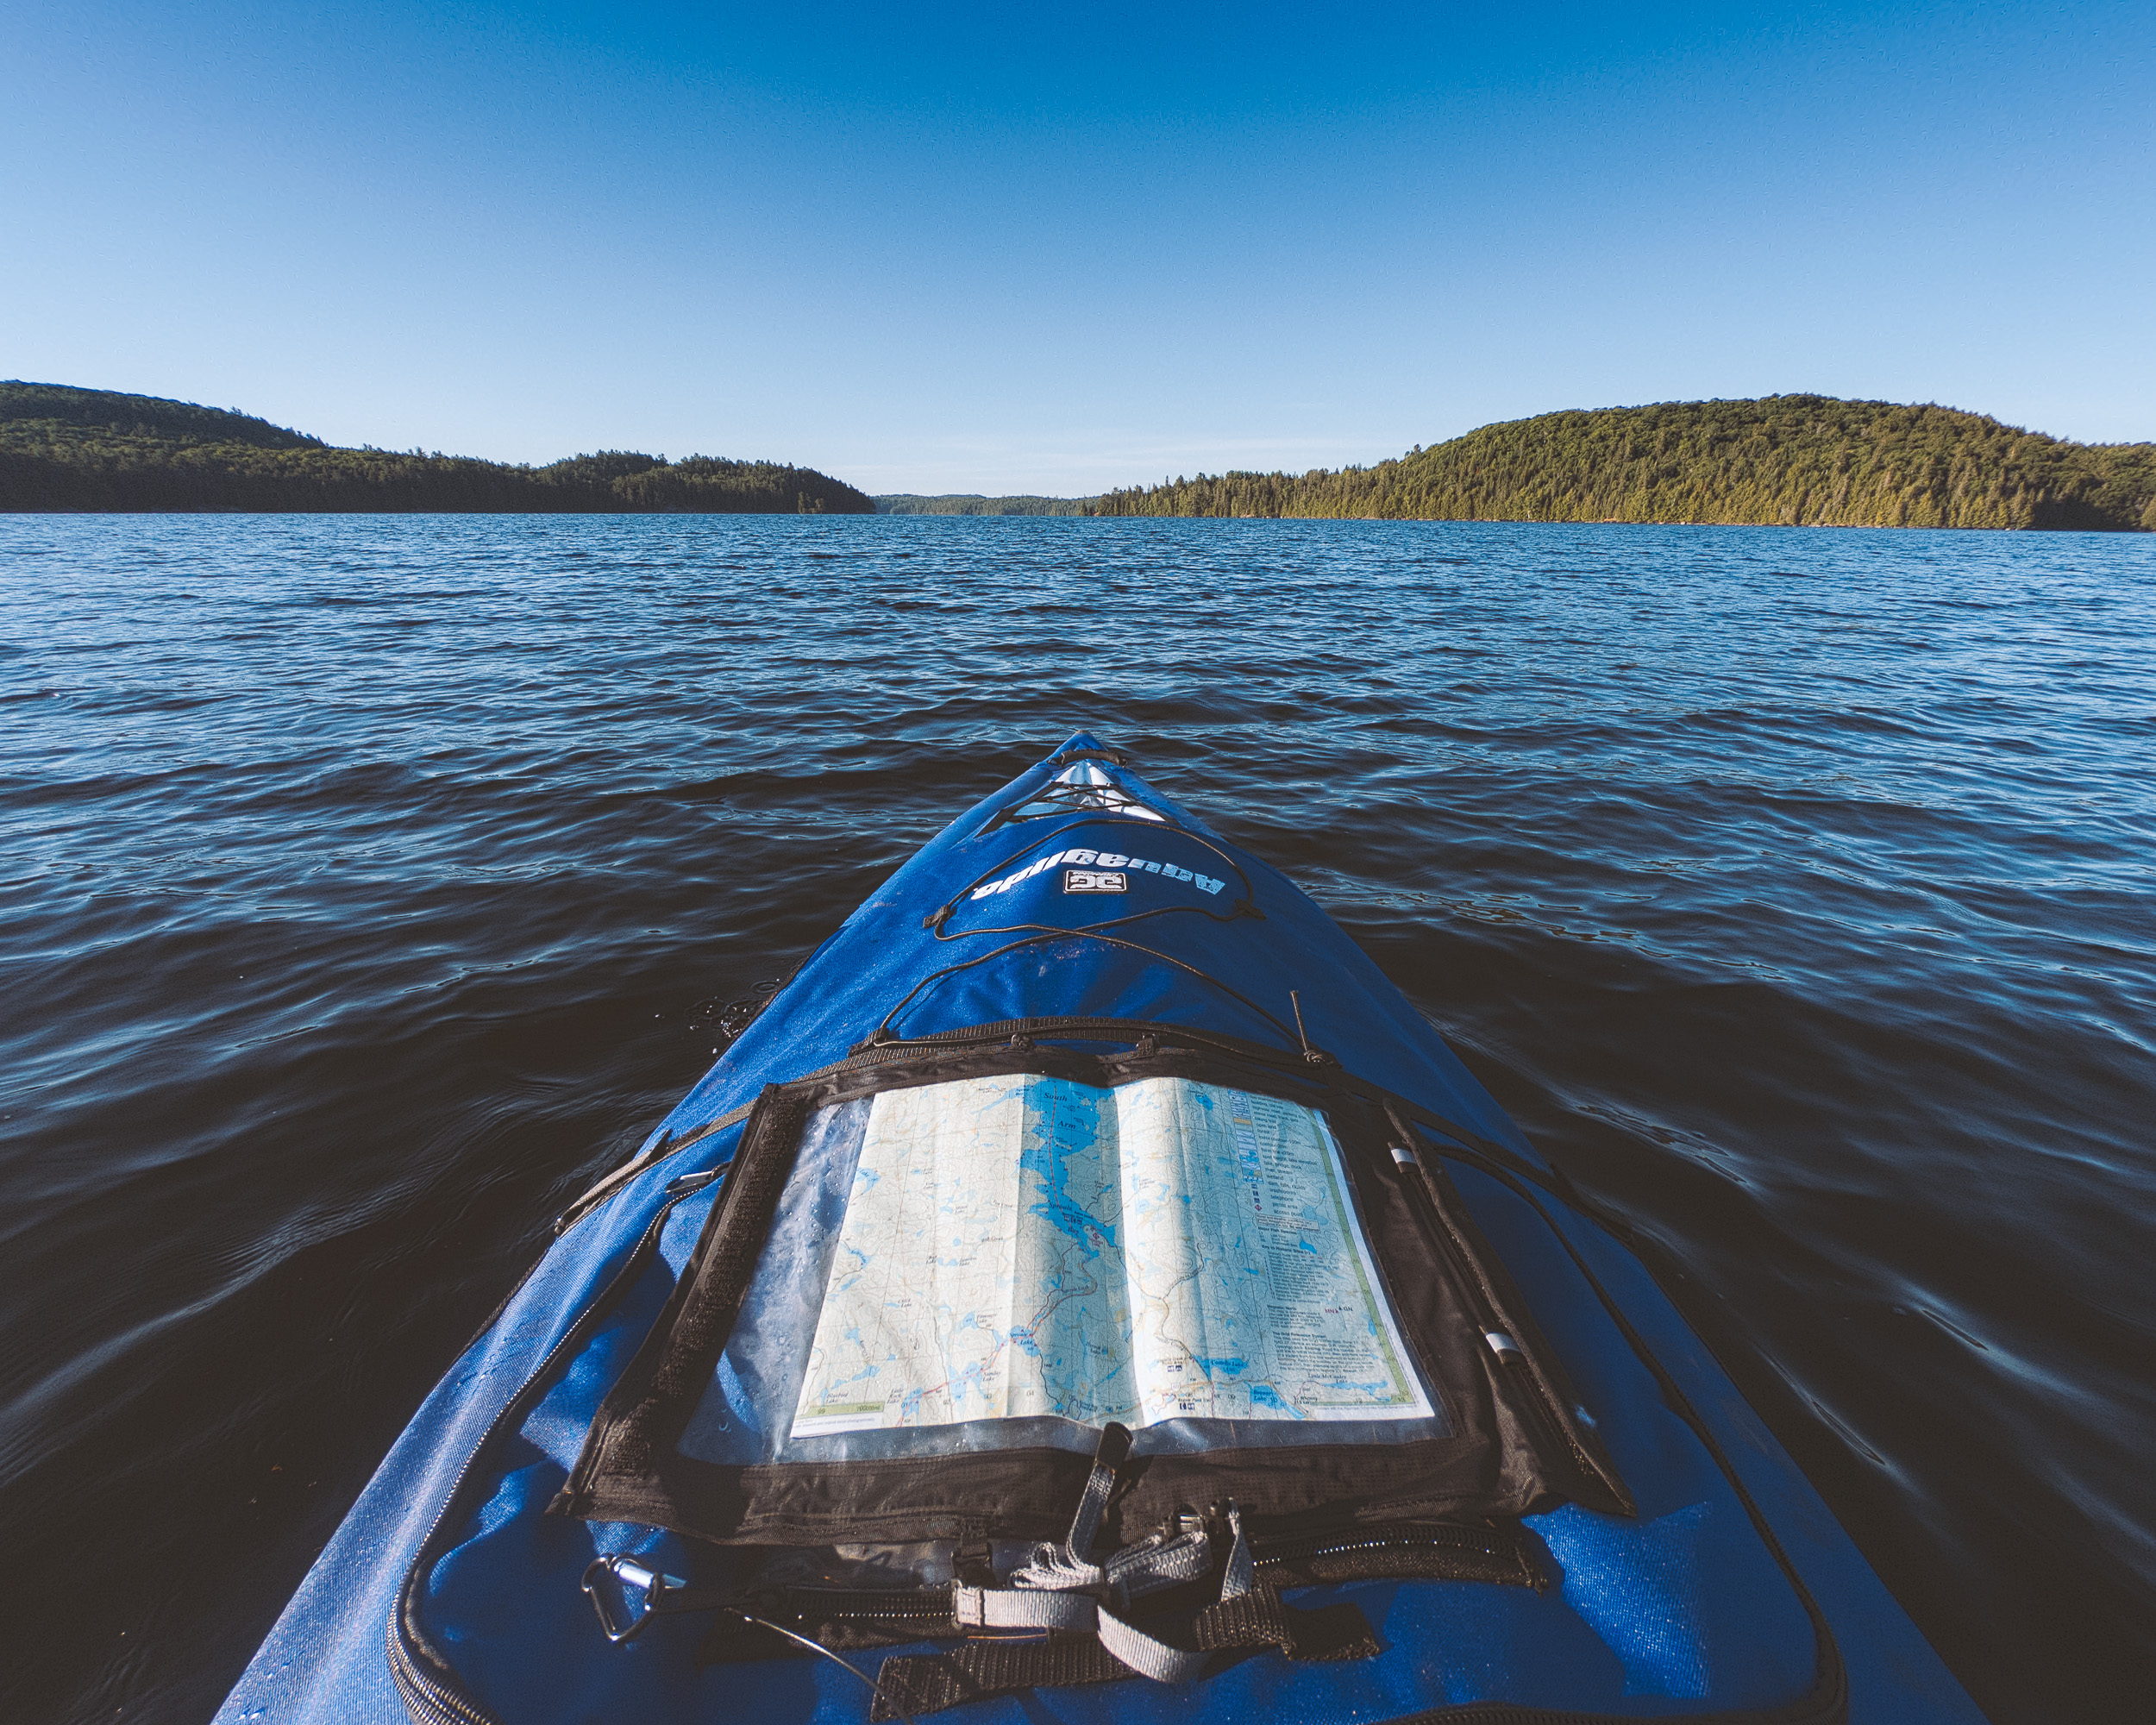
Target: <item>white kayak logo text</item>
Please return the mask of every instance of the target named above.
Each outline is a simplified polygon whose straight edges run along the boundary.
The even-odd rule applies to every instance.
[[[1063,888],[1064,893],[1125,893],[1128,891],[1127,875],[1121,870],[1071,869],[1065,872]]]
[[[1041,858],[1008,875],[973,889],[968,897],[975,900],[1004,892],[1048,870],[1062,865],[1072,865],[1072,876],[1082,871],[1122,873],[1125,883],[1116,887],[1074,888],[1066,879],[1064,891],[1127,891],[1129,875],[1144,872],[1191,884],[1206,894],[1218,894],[1225,886],[1225,880],[1169,864],[1120,854],[1088,849],[1077,849],[1056,852]]]

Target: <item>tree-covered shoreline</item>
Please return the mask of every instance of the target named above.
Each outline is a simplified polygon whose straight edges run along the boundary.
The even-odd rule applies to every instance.
[[[1090,513],[1094,499],[1049,497],[1031,494],[994,496],[974,493],[931,494],[898,493],[874,495],[878,513],[899,515],[1077,517]]]
[[[2156,444],[2081,445],[2009,427],[1987,417],[1939,407],[1786,396],[1552,413],[1489,426],[1376,467],[1284,474],[1229,473],[1113,492],[1093,500],[1089,512],[1102,516],[1338,518],[2134,530],[2156,530]]]
[[[1955,410],[1803,395],[1558,412],[1490,425],[1373,467],[1292,474],[1230,472],[1076,498],[893,495],[875,499],[815,470],[771,462],[601,451],[535,467],[427,453],[341,448],[250,415],[146,396],[16,381],[0,383],[0,511],[111,511],[900,513],[1404,519],[2156,530],[2156,444],[2083,445]]]
[[[605,451],[533,467],[436,454],[340,448],[249,415],[155,398],[60,386],[0,381],[0,511],[116,512],[407,512],[874,513],[875,505],[865,493],[809,467],[694,455],[674,461],[634,452]]]

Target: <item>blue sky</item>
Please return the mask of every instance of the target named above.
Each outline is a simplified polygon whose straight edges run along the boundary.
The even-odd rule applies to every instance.
[[[1819,6],[906,7],[108,4],[5,0],[0,16],[0,373],[241,406],[333,440],[536,461],[599,446],[774,457],[818,467],[869,489],[1087,492],[1173,474],[1367,462],[1488,423],[1559,408],[1795,391],[1948,403],[2084,442],[2156,439],[2156,4]]]

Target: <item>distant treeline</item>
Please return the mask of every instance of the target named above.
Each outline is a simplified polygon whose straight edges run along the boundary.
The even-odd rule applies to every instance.
[[[433,454],[340,448],[251,416],[154,398],[57,386],[0,381],[0,511],[116,511],[872,513],[876,506],[868,495],[811,468],[695,455],[674,461],[620,450],[580,455],[537,467]]]
[[[1094,512],[1091,506],[1094,499],[1019,495],[991,497],[977,494],[950,494],[932,496],[916,494],[878,494],[873,499],[878,513],[907,515],[1019,516],[1080,516]]]
[[[1802,395],[1554,413],[1490,426],[1371,467],[1290,474],[1234,472],[1111,492],[1092,501],[1088,511],[1105,516],[1289,517],[2156,530],[2156,444],[2079,445],[1954,410]]]

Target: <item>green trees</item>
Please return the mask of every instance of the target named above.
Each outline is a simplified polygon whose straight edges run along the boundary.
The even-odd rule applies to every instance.
[[[1376,467],[1292,475],[1234,473],[1108,493],[1093,504],[1096,514],[1655,522],[2156,530],[2156,444],[2091,446],[2066,442],[1953,410],[1807,395],[1554,413],[1490,426]]]
[[[445,455],[337,448],[250,416],[163,399],[48,385],[0,381],[0,511],[874,513],[874,504],[865,493],[810,468],[692,455],[676,461],[632,452],[603,451],[534,468]]]
[[[880,501],[891,512],[1445,518],[2156,530],[2156,444],[2071,444],[1954,410],[1803,395],[1553,413],[1495,425],[1368,468],[1200,476],[1081,499],[893,496]],[[811,468],[694,455],[675,461],[630,451],[603,450],[533,467],[416,452],[341,448],[251,416],[154,398],[49,385],[0,382],[0,510],[871,513],[879,501]]]
[[[1090,513],[1093,499],[1053,498],[1030,494],[990,497],[979,494],[877,494],[874,499],[879,513],[906,515],[1029,516],[1081,516]]]

